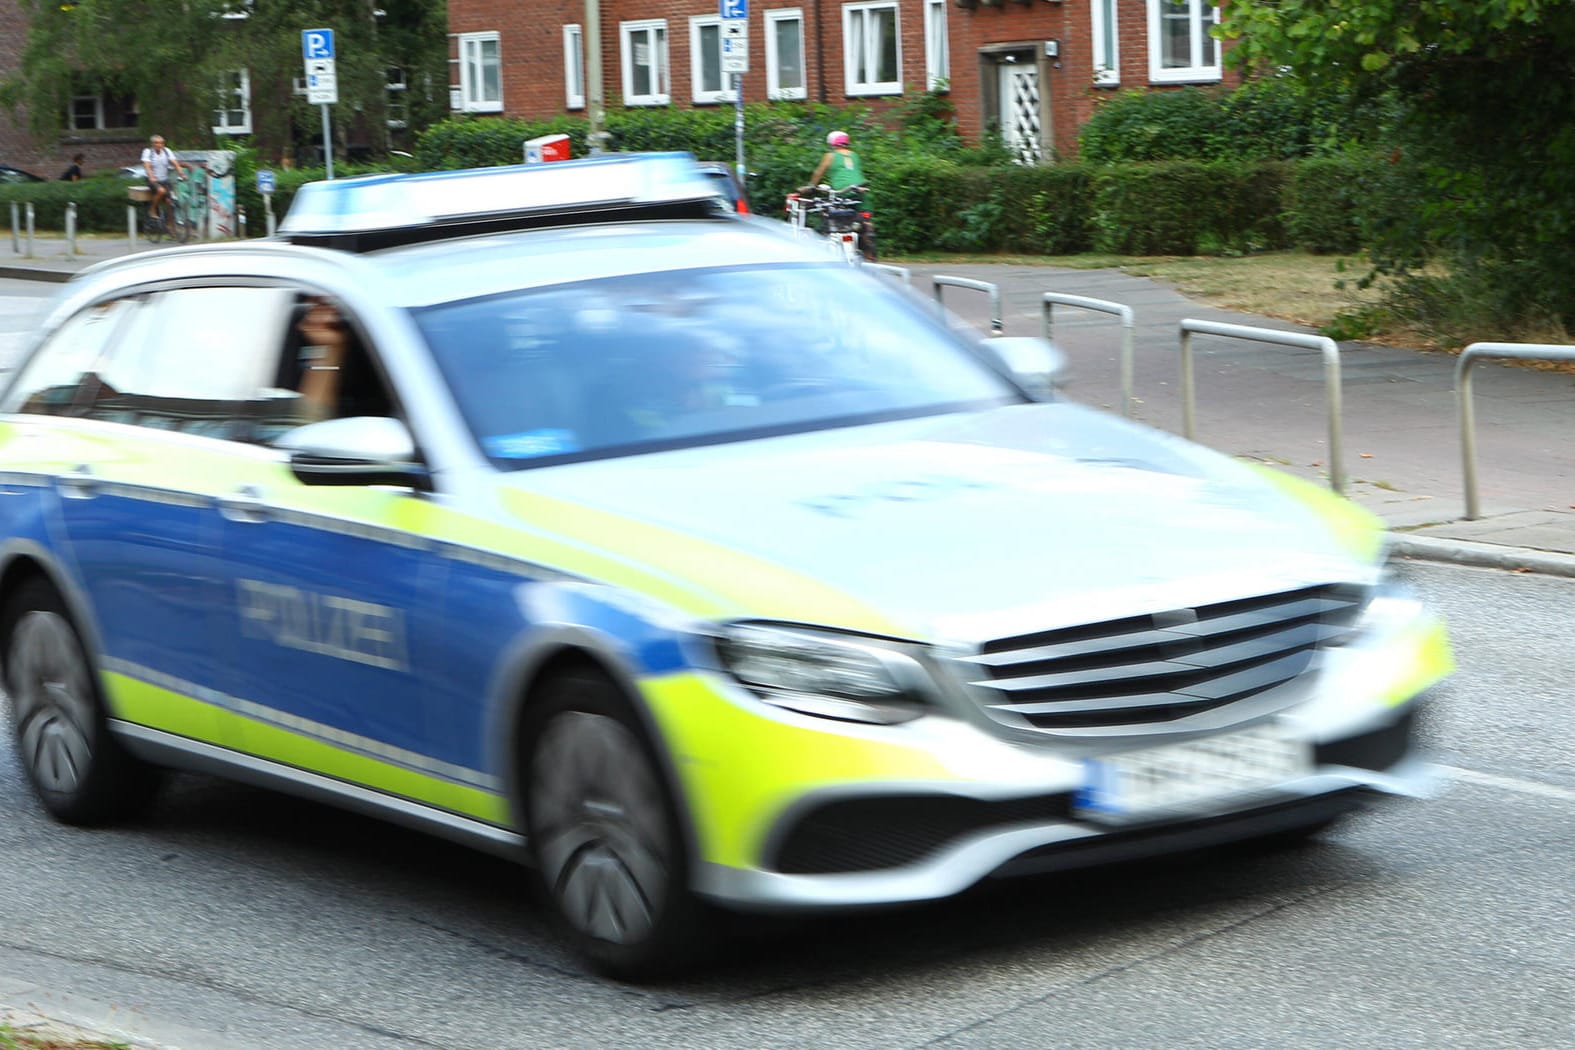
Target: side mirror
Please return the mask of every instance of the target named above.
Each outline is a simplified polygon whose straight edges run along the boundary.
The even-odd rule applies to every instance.
[[[302,483],[312,485],[361,486],[381,485],[404,487],[426,491],[431,489],[430,473],[417,454],[413,437],[402,421],[388,417],[349,417],[308,424],[289,431],[274,442],[274,446],[288,452],[291,471]]]
[[[1067,355],[1054,343],[1041,337],[997,337],[981,341],[981,347],[997,361],[1035,400],[1046,401],[1054,399],[1057,390],[1064,380],[1068,365]]]

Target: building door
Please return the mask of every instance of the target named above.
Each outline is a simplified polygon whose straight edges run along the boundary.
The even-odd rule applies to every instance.
[[[1042,157],[1042,138],[1039,70],[1033,61],[1013,60],[1016,56],[1008,56],[998,66],[1001,134],[1006,146],[1017,156],[1019,163],[1030,164],[1038,163]]]

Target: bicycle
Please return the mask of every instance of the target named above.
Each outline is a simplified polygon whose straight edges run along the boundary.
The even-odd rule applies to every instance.
[[[176,243],[186,244],[193,235],[195,224],[193,217],[190,195],[187,188],[190,182],[190,178],[182,178],[161,201],[156,215],[150,216],[143,212],[141,218],[143,236],[151,243],[157,244],[167,238]]]
[[[870,212],[863,210],[861,196],[841,194],[823,185],[815,189],[805,188],[788,195],[785,208],[795,230],[810,230],[810,216],[817,216],[821,230],[847,262],[856,265],[866,260],[874,261],[876,257],[874,231]],[[858,193],[864,188],[855,186],[850,192]]]

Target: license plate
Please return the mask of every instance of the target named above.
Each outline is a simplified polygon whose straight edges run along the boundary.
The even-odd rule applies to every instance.
[[[1096,820],[1133,820],[1177,809],[1198,808],[1306,774],[1311,768],[1310,748],[1304,741],[1292,740],[1276,725],[1264,725],[1217,736],[1084,760],[1084,784],[1074,797],[1074,815]]]

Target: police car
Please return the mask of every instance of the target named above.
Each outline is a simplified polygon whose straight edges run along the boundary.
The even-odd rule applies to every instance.
[[[19,757],[42,805],[63,822],[102,824],[149,803],[165,769],[204,770],[353,808],[526,861],[581,953],[604,973],[658,975],[692,948],[710,908],[817,911],[944,898],[993,875],[1036,872],[1238,839],[1311,833],[1372,796],[1421,794],[1430,778],[1411,736],[1421,698],[1451,667],[1442,624],[1385,576],[1385,537],[1369,515],[1323,491],[1059,397],[1057,351],[1042,340],[977,340],[886,275],[850,268],[772,222],[728,213],[687,155],[637,155],[465,172],[356,178],[303,187],[275,240],[168,250],[96,265],[64,286],[0,403],[0,646]]]

